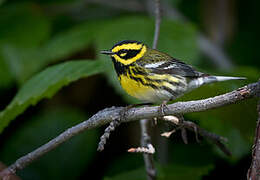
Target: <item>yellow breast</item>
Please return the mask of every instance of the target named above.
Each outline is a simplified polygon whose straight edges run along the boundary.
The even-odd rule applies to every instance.
[[[130,95],[144,102],[155,103],[160,103],[164,101],[164,100],[168,100],[172,98],[173,96],[172,94],[165,90],[161,89],[155,89],[148,85],[144,85],[144,84],[149,83],[144,79],[142,79],[143,84],[142,83],[132,79],[129,76],[125,75],[121,75],[119,78],[121,85],[126,92]]]
[[[144,85],[140,82],[134,80],[125,75],[121,75],[119,78],[121,85],[126,92],[130,95],[138,99],[142,100],[146,100],[150,93],[151,94],[153,90],[153,88]]]

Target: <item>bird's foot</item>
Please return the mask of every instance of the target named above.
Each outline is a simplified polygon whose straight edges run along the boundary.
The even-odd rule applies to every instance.
[[[168,109],[167,104],[168,101],[163,101],[159,108],[159,115],[161,116],[165,116],[165,110],[167,110]]]

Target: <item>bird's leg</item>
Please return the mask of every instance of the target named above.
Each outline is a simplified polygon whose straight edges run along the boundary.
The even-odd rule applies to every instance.
[[[159,108],[159,112],[160,116],[164,116],[165,114],[165,109],[167,109],[167,102],[169,101],[164,100],[160,106]]]

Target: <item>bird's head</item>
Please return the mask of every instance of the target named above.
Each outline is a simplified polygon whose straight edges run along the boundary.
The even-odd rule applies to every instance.
[[[140,42],[131,40],[124,40],[114,45],[111,49],[112,50],[101,51],[102,54],[110,55],[114,61],[118,62],[124,65],[128,65],[135,62],[136,61],[144,56],[147,50],[147,49],[146,45]]]

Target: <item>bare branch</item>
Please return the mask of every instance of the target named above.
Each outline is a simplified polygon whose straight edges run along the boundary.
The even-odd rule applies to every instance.
[[[9,171],[9,172],[13,173],[24,168],[35,160],[58,146],[72,137],[86,130],[92,129],[107,124],[111,122],[115,119],[120,118],[120,113],[123,107],[111,107],[100,111],[87,120],[75,126],[68,129],[52,140],[28,154],[18,159],[16,162],[0,173],[0,177],[3,177],[3,172]],[[227,105],[250,98],[255,97],[260,94],[260,81],[258,81],[228,93],[213,97],[201,100],[192,101],[184,102],[178,102],[168,105],[165,111],[165,115],[183,114],[193,112],[205,111],[205,110],[217,108],[222,106]],[[135,108],[129,109],[125,118],[121,122],[127,122],[134,121],[142,119],[149,119],[160,116],[158,110],[159,106],[153,106],[151,107],[147,107]]]
[[[154,153],[144,153],[143,156],[146,169],[147,177],[148,180],[152,180],[156,179],[156,171],[154,163],[153,154]],[[149,146],[147,145],[151,144],[151,138],[149,132],[150,134],[149,127],[150,121],[148,119],[144,119],[140,121],[141,131],[142,135],[141,139],[141,143],[142,147],[148,147],[152,152],[153,148],[149,148]]]
[[[222,142],[227,142],[227,139],[223,137],[218,135],[211,132],[209,132],[199,126],[193,122],[184,120],[183,116],[177,115],[177,117],[173,116],[164,116],[163,120],[171,122],[176,125],[177,125],[177,128],[173,129],[172,131],[161,134],[161,135],[166,137],[168,138],[171,134],[175,132],[179,129],[181,129],[182,137],[185,144],[189,143],[188,142],[185,129],[190,129],[188,130],[194,131],[197,143],[198,141],[199,143],[198,134],[211,141],[217,145],[221,151],[227,155],[227,156],[231,156],[231,152],[229,150]]]
[[[146,169],[147,177],[148,180],[152,180],[156,179],[156,171],[154,163],[153,155],[154,151],[152,150],[154,149],[151,143],[151,139],[149,129],[149,125],[150,121],[148,119],[144,119],[140,121],[141,131],[142,134],[141,139],[142,148],[138,149],[138,147],[136,150],[149,150],[145,152],[149,152],[152,151],[153,153],[144,153],[143,156]],[[154,3],[155,7],[154,9],[155,15],[155,27],[153,43],[153,49],[156,49],[157,47],[160,31],[161,16],[160,7],[160,0],[153,0],[156,2]],[[150,148],[149,147],[150,144],[152,148]],[[147,147],[148,147],[148,149],[146,148]]]
[[[204,129],[200,127],[194,123],[190,121],[184,121],[182,122],[184,127],[188,128],[190,130],[194,131],[196,134],[195,130],[196,131],[202,136],[210,140],[218,146],[220,150],[228,156],[231,156],[231,152],[229,150],[222,142],[222,141],[227,142],[227,139],[223,137],[213,133],[209,132]]]
[[[6,172],[6,174],[4,174],[4,178],[2,178],[4,179],[0,178],[2,180],[21,180],[18,176],[14,174],[9,171],[10,172],[6,171],[4,173]],[[7,168],[1,161],[0,163],[0,171]]]
[[[112,122],[110,122],[109,126],[105,129],[105,133],[100,137],[100,142],[99,142],[97,150],[99,151],[103,151],[104,149],[104,147],[108,138],[109,138],[111,132],[114,131],[117,126],[119,126],[120,122],[119,123],[119,119],[117,119],[113,120]]]
[[[155,29],[154,36],[153,45],[153,49],[156,49],[157,47],[159,36],[160,30],[161,16],[160,1],[161,0],[155,0]]]
[[[152,144],[148,144],[147,147],[143,147],[131,148],[127,151],[129,152],[134,153],[141,153],[150,154],[154,154],[155,153],[155,149]]]
[[[258,118],[256,127],[255,136],[255,140],[252,151],[252,162],[247,174],[247,179],[250,180],[259,180],[260,178],[260,100],[259,100],[257,108],[258,114]],[[260,94],[259,95],[260,97]]]

